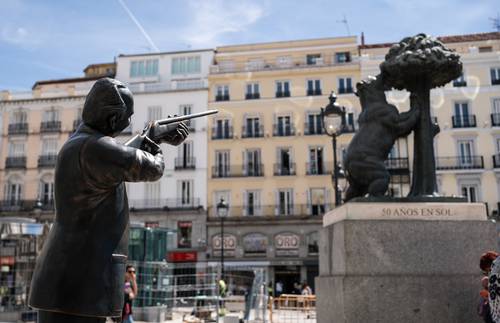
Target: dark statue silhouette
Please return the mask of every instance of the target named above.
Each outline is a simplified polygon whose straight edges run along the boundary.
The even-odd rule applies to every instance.
[[[124,277],[128,251],[129,208],[124,182],[155,181],[163,175],[164,160],[159,144],[164,142],[175,145],[179,144],[188,136],[188,129],[184,123],[161,125],[152,122],[141,135],[137,135],[124,145],[113,139],[130,124],[130,118],[134,112],[132,94],[123,83],[104,77],[96,82],[87,96],[82,115],[83,122],[59,151],[55,172],[55,196],[56,218],[40,254],[33,274],[29,305],[39,310],[38,323],[76,323],[105,322],[106,317],[120,317],[122,310]]]
[[[430,89],[443,86],[461,75],[462,67],[459,55],[452,50],[446,48],[440,41],[424,34],[419,34],[413,37],[408,37],[393,45],[380,66],[381,74],[374,80],[358,83],[357,87],[362,109],[359,119],[360,128],[349,145],[345,162],[349,187],[346,193],[346,200],[367,195],[375,197],[383,196],[387,190],[390,177],[383,163],[397,137],[406,136],[414,130],[414,152],[412,184],[408,198],[419,200],[463,201],[463,198],[439,197],[437,190],[433,138],[439,131],[438,125],[432,122],[430,111]],[[410,93],[410,111],[398,115],[393,106],[386,103],[384,92],[392,88],[400,90],[407,89]]]

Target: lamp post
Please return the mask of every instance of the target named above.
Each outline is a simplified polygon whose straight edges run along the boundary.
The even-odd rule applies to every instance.
[[[321,108],[321,115],[323,122],[324,129],[327,134],[332,137],[333,155],[334,168],[333,171],[333,181],[335,192],[335,206],[339,206],[341,203],[341,199],[340,192],[338,188],[338,183],[339,167],[337,162],[336,143],[336,138],[341,135],[344,129],[345,125],[345,108],[340,106],[336,103],[337,97],[333,91],[332,92],[329,97],[329,104],[325,108]]]
[[[224,218],[227,216],[228,212],[228,205],[224,200],[222,197],[220,201],[216,206],[217,210],[217,214],[221,221],[221,236],[220,240],[221,246],[221,278],[223,281],[224,273]]]

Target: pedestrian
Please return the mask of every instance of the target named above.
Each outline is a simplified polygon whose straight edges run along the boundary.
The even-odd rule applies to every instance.
[[[124,292],[124,305],[122,313],[122,323],[133,323],[133,317],[132,304],[133,300],[137,297],[138,293],[136,278],[136,272],[134,266],[128,265],[126,269],[125,277]]]
[[[276,290],[275,288],[276,293],[276,297],[279,297],[283,292],[283,283],[280,281],[279,280],[276,284]]]
[[[312,290],[305,281],[302,285],[302,288],[301,295],[312,295]]]

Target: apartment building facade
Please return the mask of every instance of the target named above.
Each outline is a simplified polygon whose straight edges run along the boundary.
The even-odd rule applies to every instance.
[[[500,196],[500,58],[500,32],[489,33],[438,37],[447,47],[455,50],[460,54],[463,65],[463,75],[445,86],[431,91],[431,113],[439,125],[441,131],[435,138],[435,149],[438,190],[443,195],[465,196],[471,202],[487,202],[490,215],[498,215]],[[360,64],[362,77],[379,74],[379,65],[392,44],[361,44],[360,49]],[[386,94],[389,101],[403,111],[409,109],[409,94],[405,91],[391,91]],[[406,147],[411,161],[413,156],[413,140],[410,134]],[[402,194],[406,193],[409,187],[405,185]]]
[[[312,285],[317,272],[318,231],[321,227],[322,215],[334,206],[334,193],[332,185],[333,156],[331,138],[324,134],[319,108],[327,106],[329,93],[333,90],[338,94],[338,103],[346,107],[349,132],[339,137],[339,146],[344,148],[352,136],[359,111],[358,101],[354,94],[354,85],[360,79],[356,37],[321,39],[218,47],[209,77],[209,107],[219,109],[220,113],[209,120],[208,155],[208,217],[207,238],[209,245],[208,256],[211,261],[220,261],[223,242],[226,271],[233,266],[244,265],[265,267],[269,274],[268,281],[275,283],[281,280],[287,293],[293,289],[293,283],[306,281]],[[224,221],[224,236],[221,240],[221,228],[216,206],[222,197],[229,204],[229,214]]]
[[[162,150],[165,157],[165,174],[159,181],[148,183],[128,183],[127,188],[132,222],[138,222],[150,227],[161,227],[170,229],[168,236],[170,249],[166,258],[173,262],[193,262],[205,260],[206,237],[207,157],[207,118],[198,118],[188,122],[190,133],[186,141],[177,147],[164,144]],[[132,55],[119,55],[116,60],[117,66],[116,78],[128,85],[134,95],[134,107],[135,111],[130,129],[131,134],[140,133],[148,122],[173,116],[199,112],[207,110],[208,94],[208,72],[213,59],[213,50],[193,50],[189,51]],[[139,241],[132,231],[131,243]]]

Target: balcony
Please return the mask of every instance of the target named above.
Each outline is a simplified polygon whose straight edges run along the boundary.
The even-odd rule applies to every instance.
[[[277,98],[290,97],[291,95],[290,91],[278,91],[277,93],[276,91],[275,97]]]
[[[264,177],[264,168],[263,164],[234,165],[226,165],[220,164],[222,165],[214,166],[212,168],[212,178],[220,178],[241,177]]]
[[[42,122],[40,126],[40,132],[42,133],[57,132],[61,132],[61,121],[44,121],[46,122]]]
[[[311,124],[308,122],[307,121],[304,125],[304,135],[321,135],[325,134],[323,126],[321,121],[321,125],[315,124]]]
[[[233,137],[233,127],[231,126],[227,126],[229,127],[213,127],[212,130],[212,140],[232,139]]]
[[[6,160],[5,168],[8,169],[25,169],[26,167],[26,158],[25,156],[21,156],[19,157],[7,157]]]
[[[322,95],[322,90],[320,89],[308,89],[307,92],[307,96],[315,96]]]
[[[338,88],[338,94],[344,94],[353,93],[353,88],[351,87],[346,87],[344,88]]]
[[[189,198],[182,199],[169,198],[165,199],[135,199],[129,200],[129,205],[130,211],[134,212],[138,211],[157,210],[176,210],[180,211],[185,210],[194,210],[202,208],[199,198]]]
[[[55,167],[57,159],[57,154],[46,154],[48,155],[43,155],[39,156],[38,161],[38,166],[39,168],[50,167]]]
[[[493,160],[493,168],[500,168],[500,153],[492,156]]]
[[[296,164],[294,163],[289,163],[288,165],[282,164],[276,163],[278,164],[274,164],[274,176],[292,176],[296,175]]]
[[[388,158],[384,163],[388,171],[389,171],[391,175],[402,174],[409,174],[409,162],[408,158],[403,158],[399,157],[397,158]]]
[[[260,99],[260,93],[246,93],[245,95],[245,99],[248,100],[256,99]]]
[[[230,206],[227,214],[231,216],[226,220],[251,221],[255,221],[262,220],[262,218],[267,218],[269,219],[285,217],[313,217],[320,216],[334,208],[334,203],[314,204],[293,204],[283,203],[285,204],[271,205],[235,206]],[[216,207],[209,208],[208,221],[221,221],[217,214]]]
[[[8,134],[11,135],[15,135],[28,134],[28,123],[14,123],[8,125]]]
[[[242,127],[242,133],[241,137],[244,138],[259,138],[264,136],[264,130],[263,125],[259,125],[258,127],[254,127],[248,128],[245,126]]]
[[[196,161],[194,157],[178,157],[174,159],[175,170],[192,170],[196,168]]]
[[[484,165],[483,156],[456,156],[452,157],[436,157],[436,170],[455,170],[478,169],[483,169]]]
[[[467,128],[476,127],[476,119],[475,115],[462,115],[458,116],[452,116],[452,120],[453,128]]]
[[[8,200],[0,200],[0,212],[17,212],[21,211],[30,212],[34,210],[37,202],[36,200],[29,200],[13,199]],[[53,200],[49,200],[47,201],[42,201],[42,211],[54,211],[55,206]]]
[[[500,113],[492,113],[491,115],[490,113],[491,123],[491,124],[493,127],[500,126]]]
[[[333,170],[333,162],[327,162],[329,163],[323,162],[318,162],[314,163],[306,163],[306,175],[328,175],[332,174]]]
[[[217,96],[216,94],[215,101],[229,101],[230,99],[230,98],[229,94],[223,95],[218,94]]]
[[[273,127],[273,136],[279,136],[277,137],[286,136],[291,136],[295,135],[295,129],[293,126],[293,125],[286,126],[283,124],[274,124]]]

